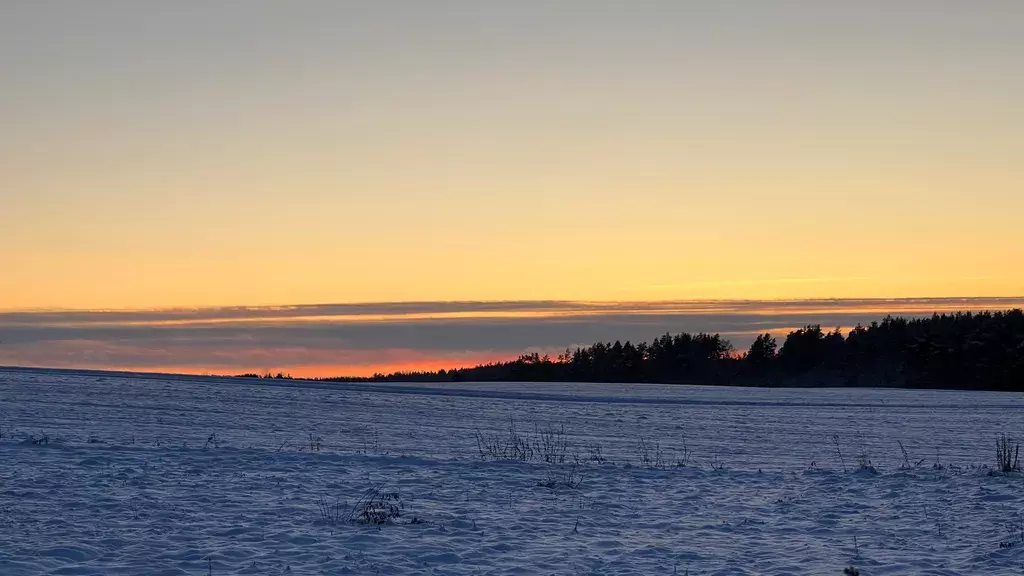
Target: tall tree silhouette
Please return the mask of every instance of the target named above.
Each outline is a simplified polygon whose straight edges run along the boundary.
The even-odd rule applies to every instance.
[[[765,333],[758,336],[751,345],[746,356],[746,361],[755,366],[764,366],[770,363],[776,359],[777,351],[777,343],[775,338],[769,333]]]

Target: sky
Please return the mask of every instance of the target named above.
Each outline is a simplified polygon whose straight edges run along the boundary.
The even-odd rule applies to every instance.
[[[1024,205],[1024,4],[1016,0],[791,1],[382,1],[372,2],[221,0],[168,2],[15,0],[0,7],[0,312],[44,315],[51,311],[124,311],[253,309],[413,302],[456,306],[459,326],[523,321],[516,342],[433,349],[428,332],[398,346],[365,347],[361,332],[337,336],[331,320],[317,313],[300,323],[323,329],[314,359],[275,361],[293,334],[274,331],[297,320],[250,320],[229,335],[253,344],[203,343],[195,333],[153,330],[150,340],[58,331],[34,315],[35,345],[0,319],[0,364],[237,368],[223,357],[248,358],[253,369],[358,370],[470,362],[529,349],[585,342],[599,334],[578,326],[553,331],[548,316],[518,317],[539,302],[602,303],[628,309],[650,302],[836,299],[974,298],[973,307],[1024,294],[1024,237],[1019,231]],[[442,320],[374,315],[358,321],[411,327]],[[607,339],[621,326],[610,311],[586,311]],[[514,302],[513,308],[479,313],[477,303]],[[677,315],[660,328],[689,329]]]

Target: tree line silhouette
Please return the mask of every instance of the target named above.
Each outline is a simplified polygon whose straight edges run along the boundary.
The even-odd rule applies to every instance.
[[[962,312],[910,319],[890,316],[866,326],[858,325],[844,335],[840,329],[826,331],[814,324],[787,333],[780,347],[776,338],[768,333],[759,335],[745,352],[737,351],[729,341],[716,334],[665,334],[648,343],[601,342],[568,350],[554,358],[532,352],[510,361],[449,370],[379,374],[363,378],[325,378],[329,381],[507,381],[661,383],[716,385],[779,386],[839,386],[979,389],[1024,391],[1024,313],[1019,309],[1002,312]]]
[[[268,372],[258,373],[251,372],[237,375],[236,377],[245,378],[272,379],[293,379],[292,375],[281,372],[274,373],[267,371]]]

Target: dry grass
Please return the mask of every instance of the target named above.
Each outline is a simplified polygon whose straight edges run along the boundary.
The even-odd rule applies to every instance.
[[[503,460],[530,461],[534,458],[534,448],[529,438],[519,433],[514,419],[510,418],[507,434],[495,434],[488,436],[477,430],[475,436],[479,453],[482,459]]]
[[[332,502],[321,496],[318,501],[318,507],[321,520],[329,526],[335,526],[342,522],[344,506],[339,498]]]
[[[380,525],[393,523],[402,516],[404,509],[404,504],[398,491],[390,490],[385,490],[385,484],[382,483],[372,487],[365,491],[352,508],[349,515],[350,521],[362,524]]]
[[[561,470],[549,470],[546,476],[537,482],[538,486],[553,489],[561,488],[562,487],[572,489],[578,488],[582,484],[583,480],[582,474],[578,473],[576,464],[572,464],[571,466],[562,468]]]
[[[997,441],[997,454],[996,452],[998,470],[1004,473],[1008,473],[1020,470],[1019,461],[1019,443],[1014,444],[1011,439],[1003,434]]]

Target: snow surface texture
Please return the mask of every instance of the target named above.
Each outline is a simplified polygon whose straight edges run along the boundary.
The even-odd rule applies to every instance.
[[[998,435],[1024,432],[1024,396],[1000,393],[829,389],[801,390],[559,384],[368,385],[65,373],[36,370],[2,370],[0,382],[0,575],[52,574],[835,574],[854,563],[865,574],[1019,574],[1024,564],[1024,479],[1018,474],[990,474]],[[507,436],[510,418],[528,441],[545,429],[567,442],[565,463],[482,460],[475,434],[491,439]],[[348,522],[350,509],[365,490],[381,482],[401,496],[402,516],[381,527]],[[576,458],[579,487],[541,486],[571,474]],[[341,515],[338,523],[321,513],[321,504]]]

